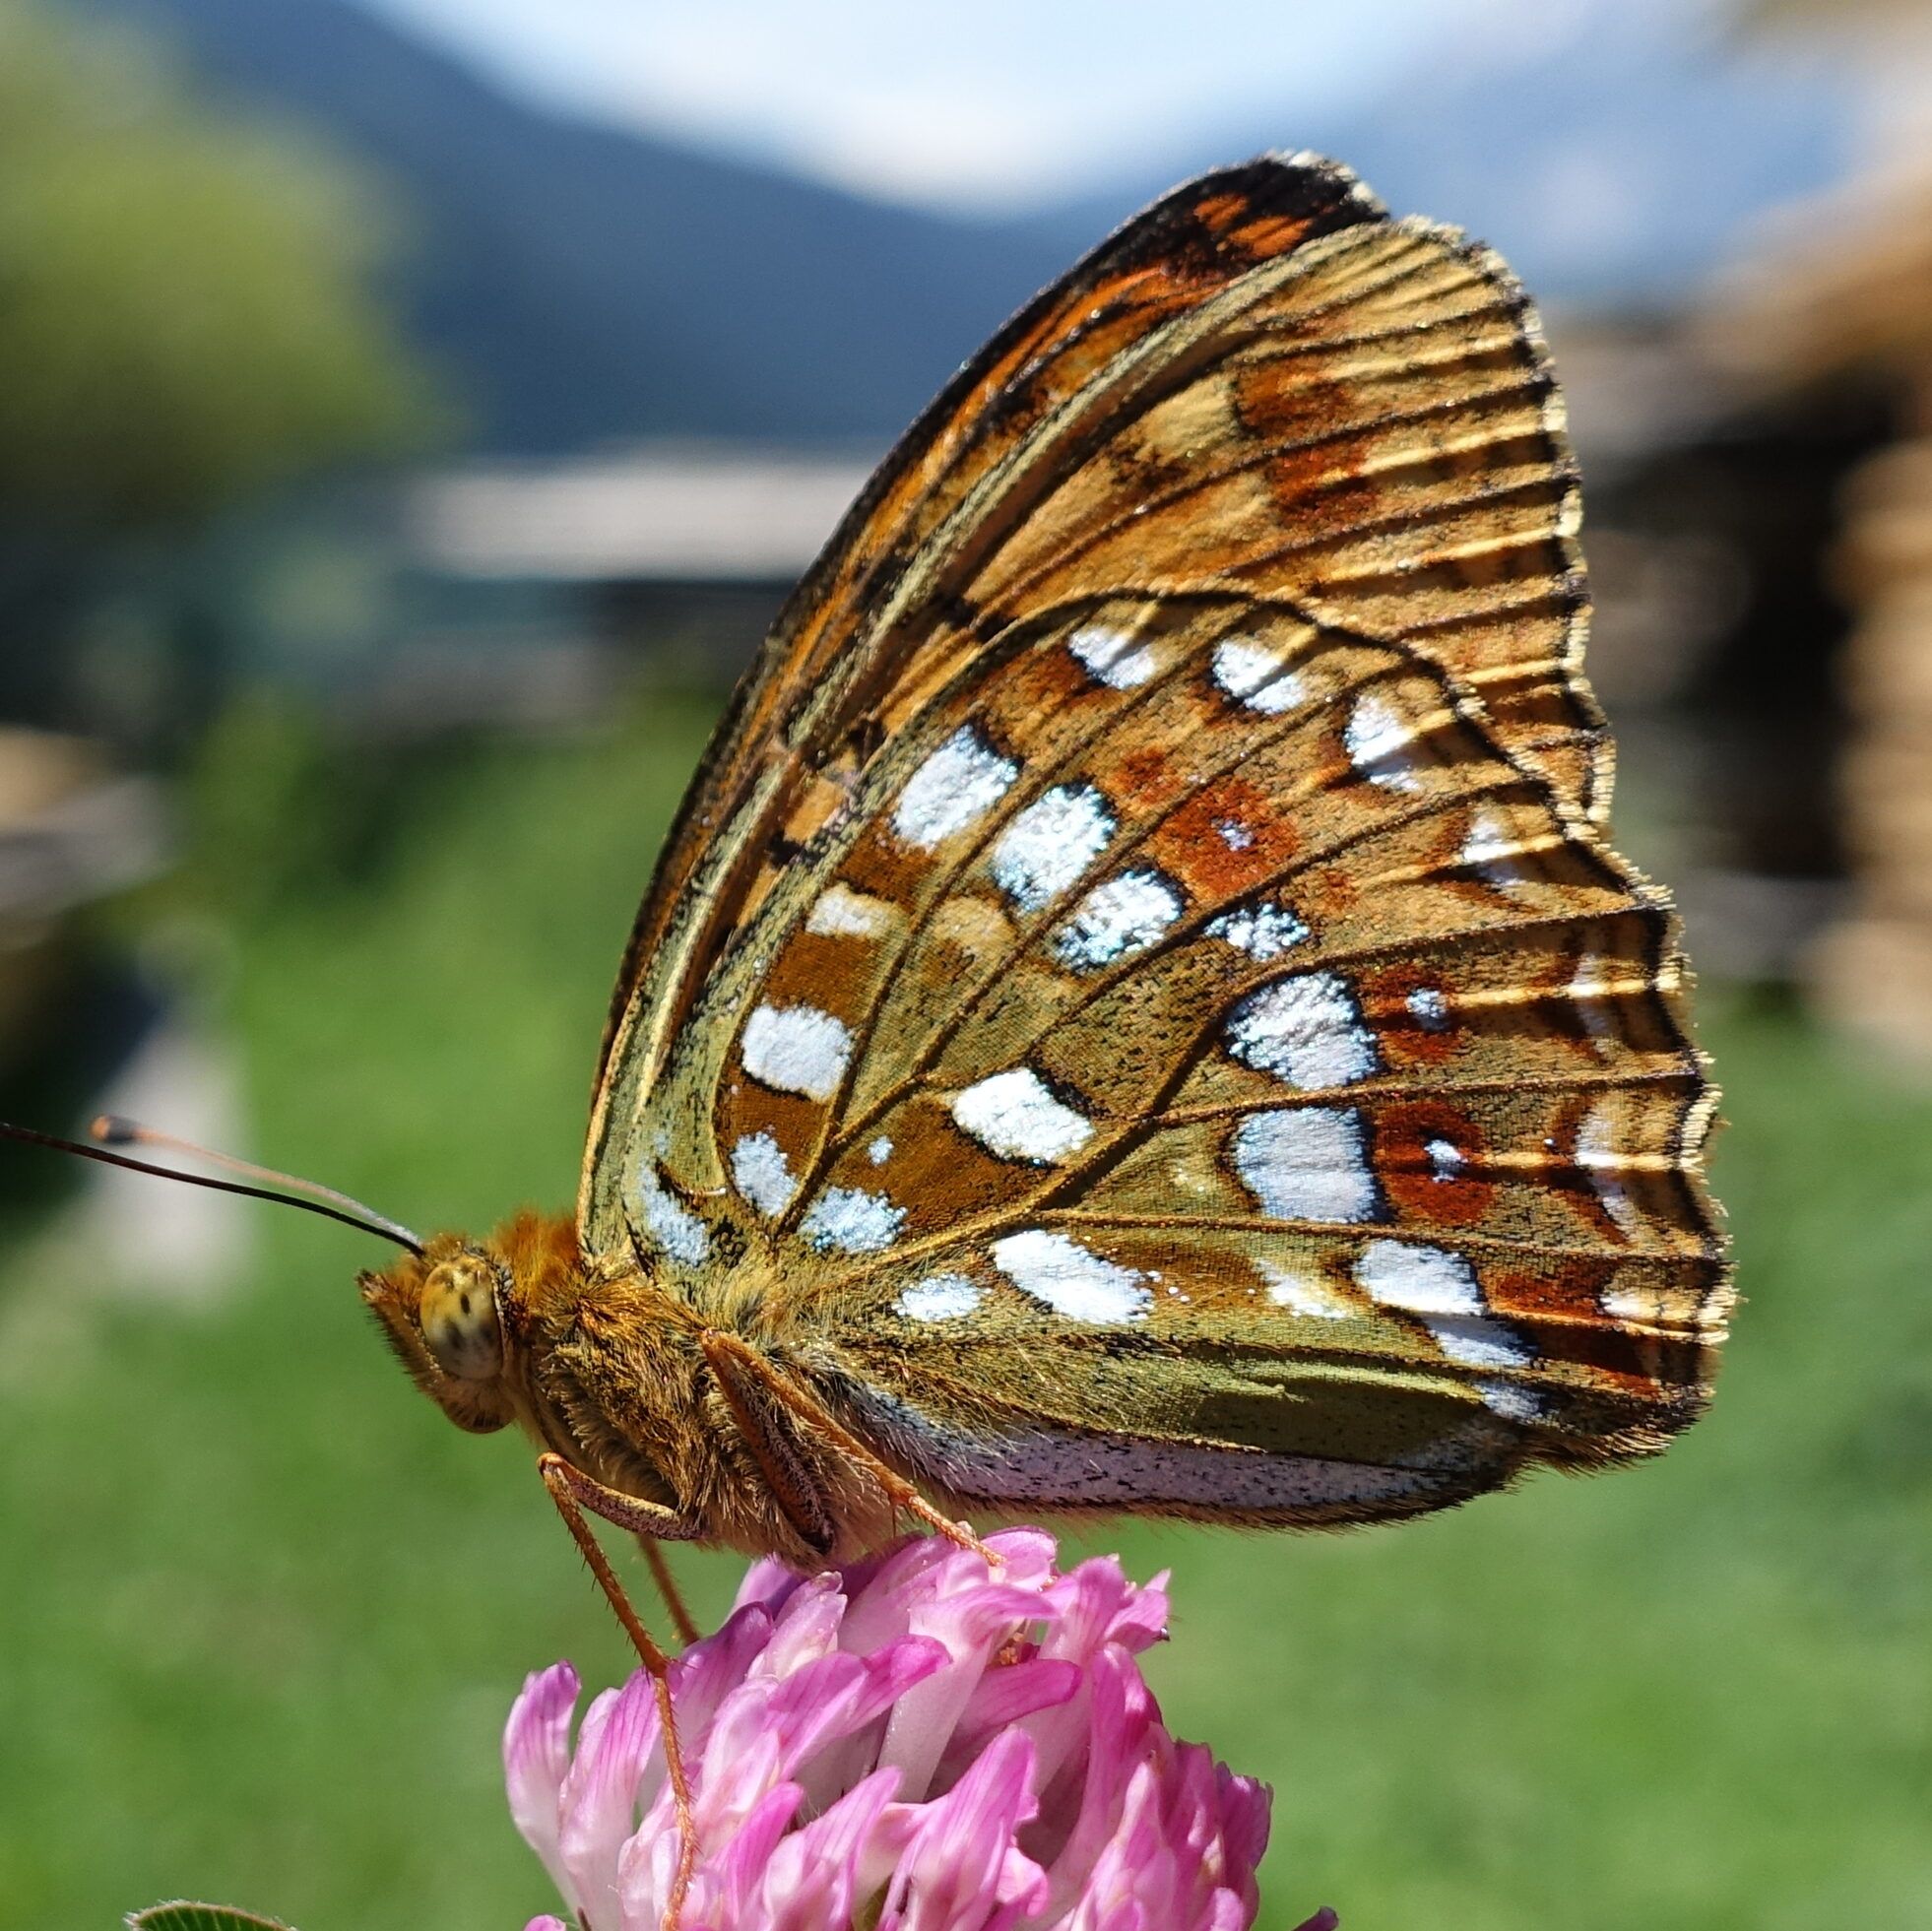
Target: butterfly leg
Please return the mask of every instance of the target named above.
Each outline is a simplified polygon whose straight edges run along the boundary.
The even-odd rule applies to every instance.
[[[799,1387],[773,1368],[757,1350],[729,1334],[711,1328],[700,1335],[700,1344],[715,1373],[727,1381],[737,1372],[755,1380],[775,1401],[807,1423],[872,1478],[894,1505],[956,1544],[977,1554],[993,1568],[1000,1568],[1002,1559],[974,1533],[969,1525],[952,1520],[927,1501],[914,1484],[900,1476]]]
[[[671,1618],[681,1644],[686,1645],[697,1640],[699,1633],[657,1536],[640,1532],[636,1539],[650,1569],[655,1584]]]
[[[665,1757],[679,1832],[679,1858],[663,1923],[664,1931],[676,1931],[695,1864],[696,1840],[689,1789],[669,1682],[670,1658],[644,1628],[585,1515],[587,1510],[649,1540],[647,1554],[659,1539],[693,1539],[703,1530],[670,1510],[620,1494],[556,1454],[547,1452],[539,1458],[538,1469],[569,1531],[650,1676],[665,1745]]]

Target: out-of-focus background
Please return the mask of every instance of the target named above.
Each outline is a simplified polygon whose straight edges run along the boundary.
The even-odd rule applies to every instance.
[[[1681,0],[1369,0],[1321,10],[1241,0],[647,8],[615,0],[0,0],[0,1112],[63,1128],[107,1106],[346,1187],[417,1225],[488,1223],[516,1202],[568,1200],[608,979],[658,839],[724,693],[785,592],[887,440],[1003,314],[1144,199],[1197,168],[1272,146],[1321,148],[1354,163],[1394,207],[1463,224],[1507,252],[1544,302],[1586,476],[1599,618],[1591,666],[1624,743],[1620,841],[1681,892],[1730,1121],[1717,1157],[1747,1297],[1715,1412],[1661,1463],[1583,1485],[1552,1480],[1394,1532],[1255,1541],[1128,1526],[1102,1540],[1177,1571],[1178,1641],[1156,1666],[1172,1721],[1278,1787],[1266,1924],[1335,1902],[1349,1928],[1922,1931],[1932,1912],[1932,9]],[[326,1224],[0,1147],[0,1927],[100,1926],[162,1895],[213,1895],[343,1931],[516,1926],[547,1899],[497,1793],[494,1736],[520,1674],[565,1653],[606,1681],[625,1659],[516,1442],[462,1439],[400,1381],[355,1305],[350,1275],[379,1253]],[[713,1613],[737,1565],[684,1565]]]

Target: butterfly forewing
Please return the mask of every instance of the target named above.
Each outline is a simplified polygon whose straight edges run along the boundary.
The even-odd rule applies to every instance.
[[[625,1252],[705,1306],[782,1294],[827,1390],[903,1461],[962,1494],[1317,1520],[1424,1509],[1500,1481],[1525,1457],[1591,1460],[1652,1447],[1702,1400],[1727,1287],[1698,1166],[1710,1096],[1678,1015],[1680,964],[1667,909],[1598,839],[1608,751],[1577,665],[1584,611],[1559,405],[1522,300],[1492,258],[1432,227],[1391,223],[1331,166],[1267,162],[1177,192],[1043,297],[953,385],[870,488],[767,649],[648,899],[586,1172],[582,1231],[593,1252]]]
[[[944,391],[887,460],[790,603],[707,753],[640,912],[615,994],[604,1063],[629,1029],[630,1064],[610,1069],[620,1085],[651,1065],[718,946],[766,885],[756,867],[783,818],[810,797],[813,773],[848,774],[943,661],[975,645],[986,624],[962,621],[956,577],[984,556],[985,534],[960,547],[944,529],[973,491],[1018,477],[1042,492],[1087,467],[1088,452],[1053,441],[1071,404],[1160,338],[1161,358],[1175,375],[1252,343],[1254,329],[1205,342],[1179,327],[1250,274],[1288,263],[1302,274],[1331,236],[1365,247],[1375,272],[1340,289],[1334,268],[1275,329],[1285,354],[1274,375],[1251,375],[1239,393],[1248,412],[1217,464],[1265,462],[1276,498],[1251,533],[1260,559],[1272,541],[1300,542],[1313,529],[1306,498],[1347,483],[1351,462],[1370,460],[1348,399],[1359,385],[1383,433],[1374,455],[1391,492],[1428,464],[1432,440],[1470,485],[1499,478],[1524,448],[1550,499],[1547,565],[1406,619],[1445,661],[1492,683],[1492,711],[1566,769],[1578,794],[1601,795],[1608,757],[1579,669],[1585,602],[1575,548],[1576,491],[1542,348],[1522,293],[1494,257],[1418,224],[1389,225],[1378,201],[1335,163],[1301,156],[1219,170],[1179,189],[1129,224],[1013,319]],[[1115,521],[1134,515],[1149,478],[1115,474]],[[1206,574],[1187,558],[1202,520],[1183,517],[1179,581]],[[1393,411],[1377,401],[1381,388],[1433,370]],[[1419,258],[1392,275],[1384,258],[1392,246]],[[1178,483],[1196,467],[1187,451]]]

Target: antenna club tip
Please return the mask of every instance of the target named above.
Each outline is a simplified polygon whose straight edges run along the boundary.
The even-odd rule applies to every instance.
[[[135,1144],[140,1138],[140,1129],[135,1123],[123,1117],[111,1114],[100,1114],[92,1122],[89,1128],[90,1136],[99,1142],[109,1145]]]

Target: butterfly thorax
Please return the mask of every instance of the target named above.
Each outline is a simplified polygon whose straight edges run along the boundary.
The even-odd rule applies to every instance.
[[[483,1239],[439,1233],[386,1272],[361,1276],[361,1292],[411,1377],[460,1428],[483,1434],[516,1423],[541,1449],[557,1454],[625,1496],[673,1512],[698,1539],[807,1564],[877,1538],[886,1507],[874,1484],[811,1427],[808,1395],[793,1406],[772,1391],[791,1388],[776,1336],[740,1334],[636,1269],[585,1257],[570,1220],[525,1212]]]

